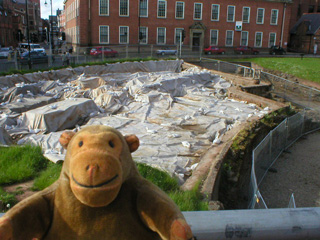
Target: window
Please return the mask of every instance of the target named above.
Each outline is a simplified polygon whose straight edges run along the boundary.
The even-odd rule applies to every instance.
[[[99,42],[101,43],[105,43],[109,44],[109,26],[99,26]]]
[[[158,27],[157,30],[157,44],[165,44],[166,42],[166,28],[162,27]]]
[[[271,17],[270,24],[273,25],[277,25],[278,23],[278,10],[276,9],[272,9],[271,12]]]
[[[226,46],[233,46],[233,41],[234,31],[231,30],[227,30],[226,33]]]
[[[140,33],[139,35],[140,39],[140,43],[143,44],[147,44],[148,42],[148,28],[146,27],[140,27]]]
[[[109,15],[109,0],[100,0],[99,3],[99,15]]]
[[[250,7],[243,7],[242,15],[242,19],[243,23],[249,23],[250,21]]]
[[[262,45],[262,39],[263,33],[261,32],[256,32],[255,37],[255,47],[261,47]]]
[[[166,18],[166,14],[167,2],[166,0],[158,0],[158,18]]]
[[[241,40],[240,45],[243,46],[248,46],[248,33],[249,35],[248,31],[242,31],[241,34]]]
[[[214,21],[219,21],[220,5],[214,4],[212,4],[211,20]]]
[[[210,45],[217,46],[218,44],[218,30],[210,30]]]
[[[234,22],[235,14],[235,6],[228,6],[227,15],[227,22]]]
[[[180,35],[181,37],[182,35],[182,31],[185,29],[183,28],[176,28],[175,31],[175,44],[179,44],[180,42]],[[181,32],[181,35],[180,34]]]
[[[202,18],[202,3],[194,3],[194,20],[201,20]]]
[[[119,43],[122,44],[126,44],[128,43],[129,35],[128,37],[129,33],[129,27],[127,26],[120,26],[119,29]]]
[[[269,45],[268,43],[270,49],[271,45],[272,46],[276,45],[276,33],[270,33],[269,36]]]
[[[314,11],[315,6],[313,5],[309,5],[308,9],[308,13],[313,13]]]
[[[183,2],[178,2],[177,0],[176,5],[176,18],[179,19],[184,19],[184,13],[185,3]]]
[[[140,17],[148,17],[148,0],[139,0],[140,6]]]
[[[259,24],[263,24],[264,22],[264,13],[265,9],[263,8],[258,8],[257,11],[257,19],[256,23]]]
[[[119,3],[120,4],[119,11],[119,15],[122,16],[129,16],[129,0],[120,0]]]

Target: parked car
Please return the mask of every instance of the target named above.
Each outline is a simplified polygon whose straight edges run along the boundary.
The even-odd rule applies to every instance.
[[[251,47],[245,46],[241,46],[239,47],[238,47],[233,51],[237,54],[255,54],[253,55],[259,54],[259,50],[256,49]]]
[[[45,52],[45,49],[39,44],[29,43],[31,44],[25,43],[19,43],[19,46],[17,46],[21,49],[24,49],[28,51],[29,46],[30,44],[30,50],[33,51],[41,52]]]
[[[14,52],[13,53],[13,48],[11,47],[4,47],[6,48],[1,48],[0,51],[0,58],[8,58],[9,55],[13,56]]]
[[[209,55],[214,54],[225,54],[225,49],[213,46],[209,46],[209,47],[204,49],[204,53]]]
[[[277,45],[273,46],[272,46],[269,51],[270,54],[274,55],[278,54],[282,55],[286,54],[286,50],[283,48],[279,46],[275,46]]]
[[[91,56],[95,56],[97,57],[102,56],[102,52],[105,57],[114,57],[118,56],[118,52],[117,51],[112,49],[108,47],[95,47],[91,49],[90,54]]]
[[[43,52],[31,51],[30,54],[30,58],[31,64],[38,63],[48,63],[48,56]],[[28,62],[29,52],[25,52],[21,54],[20,59],[20,63],[23,64],[28,64]]]
[[[156,50],[156,54],[159,55],[163,55],[161,56],[168,55],[175,55],[177,54],[177,50],[173,50],[167,47],[163,48],[158,50]]]

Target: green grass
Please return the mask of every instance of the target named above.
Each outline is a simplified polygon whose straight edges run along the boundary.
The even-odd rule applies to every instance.
[[[40,147],[34,147],[27,145],[25,146],[1,147],[0,150],[0,185],[11,184],[28,180],[34,178],[42,169],[46,168],[48,161],[42,154]]]
[[[258,58],[238,59],[234,59],[231,61],[246,61],[253,62],[267,69],[279,71],[285,73],[304,79],[320,83],[320,58],[303,58],[301,61],[301,58],[279,58],[273,57],[271,58]]]
[[[53,183],[59,178],[62,167],[62,164],[56,164],[49,162],[48,167],[43,171],[40,174],[37,178],[35,178],[32,190],[36,191],[37,190],[42,190],[49,186]]]
[[[2,209],[6,209],[12,207],[10,206],[14,206],[17,202],[17,198],[16,200],[15,194],[5,192],[0,186],[0,204],[1,202],[3,206],[0,206],[0,210]],[[7,205],[7,204],[9,204],[8,208]]]

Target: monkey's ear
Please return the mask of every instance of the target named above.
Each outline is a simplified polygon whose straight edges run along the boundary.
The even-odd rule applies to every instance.
[[[67,147],[69,143],[72,138],[76,133],[72,131],[66,131],[62,133],[59,139],[60,144],[61,144],[64,149],[67,149]]]
[[[131,153],[137,150],[140,144],[139,141],[138,137],[136,135],[132,134],[133,135],[128,135],[124,136],[125,139],[127,143]]]

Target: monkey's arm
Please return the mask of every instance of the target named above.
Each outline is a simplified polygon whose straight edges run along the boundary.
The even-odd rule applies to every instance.
[[[27,240],[35,238],[41,239],[45,235],[47,231],[50,226],[52,217],[52,209],[55,186],[55,183],[48,188],[42,191],[37,193],[26,199],[22,201],[16,205],[5,214],[0,220],[0,240],[16,240],[21,239]]]
[[[174,202],[161,190],[157,187],[148,181],[142,180],[143,181],[139,186],[138,191],[137,206],[138,212],[143,222],[152,230],[158,233],[162,239],[169,240],[188,240],[193,238],[193,236],[190,228],[181,212]]]

